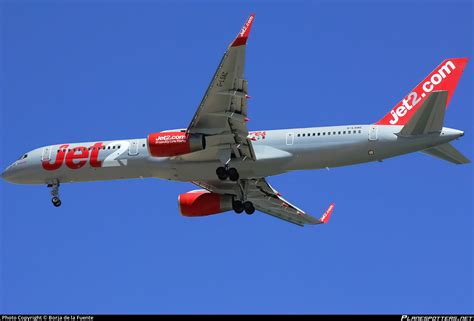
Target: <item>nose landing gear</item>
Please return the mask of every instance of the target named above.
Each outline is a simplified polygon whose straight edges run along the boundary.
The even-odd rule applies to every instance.
[[[46,187],[51,188],[51,194],[52,198],[51,200],[53,204],[55,207],[59,207],[61,205],[61,201],[59,197],[59,186],[60,186],[59,182],[55,183],[46,185],[48,186]]]

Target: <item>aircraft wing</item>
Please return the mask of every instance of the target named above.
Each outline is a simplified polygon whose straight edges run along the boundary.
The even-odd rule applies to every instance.
[[[211,192],[236,196],[240,199],[243,194],[247,196],[247,200],[251,201],[256,209],[262,212],[297,225],[302,226],[308,224],[313,225],[327,223],[334,208],[334,203],[329,206],[320,219],[317,219],[287,201],[275,190],[269,185],[265,178],[260,178],[256,179],[241,179],[239,183],[230,181],[220,181],[192,182],[195,184]]]
[[[224,162],[228,160],[232,152],[239,158],[249,158],[255,160],[255,155],[250,141],[247,137],[249,132],[246,125],[247,117],[247,100],[248,86],[247,81],[243,78],[244,70],[246,44],[254,18],[254,13],[248,19],[235,39],[229,46],[222,59],[200,104],[187,130],[188,134],[201,134],[206,135],[206,144],[209,151],[217,152],[217,157]]]

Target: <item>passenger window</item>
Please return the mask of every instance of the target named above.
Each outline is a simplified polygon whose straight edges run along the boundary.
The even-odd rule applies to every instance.
[[[339,130],[338,135],[341,135],[341,131],[340,132]]]
[[[145,147],[145,144],[143,144],[142,147]],[[299,135],[298,134],[298,136],[299,136]]]
[[[110,146],[108,146],[107,149],[110,149]]]
[[[343,134],[346,134],[346,131],[343,131]]]
[[[333,135],[336,135],[336,132],[334,130]]]
[[[297,137],[300,137],[300,134],[297,134]]]
[[[114,146],[111,148],[115,149],[116,146]]]
[[[318,131],[317,136],[320,136],[320,133]]]
[[[348,131],[348,134],[351,134],[351,131]]]
[[[313,133],[313,137],[314,136],[317,134]]]
[[[359,130],[359,133],[361,133],[361,130]]]
[[[328,135],[331,135],[331,132],[328,132]]]
[[[302,134],[303,137],[305,137],[305,134]]]
[[[323,135],[326,135],[326,132],[323,132]]]

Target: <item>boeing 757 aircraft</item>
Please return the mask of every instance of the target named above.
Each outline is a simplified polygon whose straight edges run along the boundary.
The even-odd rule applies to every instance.
[[[138,178],[159,178],[193,183],[201,188],[178,196],[178,202],[181,215],[195,217],[220,213],[231,210],[240,213],[252,214],[256,210],[298,225],[327,223],[334,207],[332,203],[319,220],[285,200],[267,181],[266,177],[292,171],[328,168],[382,160],[387,158],[418,151],[431,155],[455,164],[469,163],[467,159],[449,143],[464,135],[463,131],[443,127],[445,111],[468,60],[467,58],[451,58],[445,60],[381,119],[371,124],[271,130],[247,131],[247,114],[248,84],[244,77],[244,69],[246,45],[254,19],[252,13],[225,53],[196,112],[187,128],[168,130],[150,134],[145,138],[58,144],[35,149],[23,155],[2,173],[2,177],[9,182],[21,184],[44,184],[51,188],[52,202],[56,207],[60,206],[59,190],[60,184],[65,183]]]

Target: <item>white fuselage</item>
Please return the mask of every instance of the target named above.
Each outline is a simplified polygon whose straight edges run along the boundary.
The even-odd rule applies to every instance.
[[[402,137],[397,134],[403,126],[371,125],[349,125],[345,126],[319,127],[261,131],[251,132],[252,142],[257,161],[242,159],[232,159],[229,164],[238,170],[241,178],[267,177],[295,170],[317,169],[342,166],[379,160],[425,149],[446,143],[463,135],[462,131],[446,128],[439,133],[417,137]],[[217,167],[223,165],[218,161],[194,161],[191,154],[172,157],[154,157],[150,155],[145,138],[110,141],[102,141],[100,149],[96,148],[98,142],[61,144],[42,147],[31,151],[8,167],[2,175],[8,181],[21,184],[45,184],[125,179],[150,177],[181,181],[211,181],[217,179],[215,171]],[[67,160],[64,154],[68,152],[74,153],[73,159]],[[49,164],[45,170],[44,162]]]

